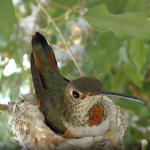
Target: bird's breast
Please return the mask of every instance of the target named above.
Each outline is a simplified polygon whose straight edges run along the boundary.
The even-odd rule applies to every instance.
[[[104,132],[108,129],[108,125],[109,117],[106,117],[106,113],[104,110],[103,102],[101,98],[102,97],[92,96],[88,96],[82,101],[71,101],[69,109],[65,109],[67,110],[62,114],[63,122],[68,131],[75,137],[94,136],[100,134]],[[68,104],[69,106],[69,101]]]

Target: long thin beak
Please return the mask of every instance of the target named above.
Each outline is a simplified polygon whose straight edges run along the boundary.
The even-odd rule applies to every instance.
[[[97,95],[102,96],[113,96],[127,99],[134,101],[135,101],[139,102],[144,103],[144,101],[138,98],[133,96],[129,96],[124,94],[121,94],[116,92],[104,91],[105,90],[102,91],[98,94],[91,94],[92,97],[92,95],[95,96],[93,95],[97,96],[95,95],[99,96]]]

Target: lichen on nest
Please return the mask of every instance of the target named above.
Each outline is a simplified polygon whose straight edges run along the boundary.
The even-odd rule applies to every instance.
[[[36,102],[37,100],[35,95],[29,94],[25,94],[27,95],[21,95],[15,103],[8,104],[10,105],[12,111],[11,114],[9,118],[9,124],[11,125],[11,129],[16,136],[12,138],[19,141],[19,145],[21,145],[23,150],[31,149],[34,150],[69,150],[73,149],[78,150],[89,150],[93,149],[98,150],[100,149],[105,150],[110,150],[119,149],[117,150],[125,149],[124,142],[123,144],[123,139],[126,128],[124,117],[121,113],[120,111],[120,107],[114,104],[113,101],[108,98],[104,96],[102,97],[103,101],[103,108],[107,115],[105,120],[105,124],[101,123],[101,129],[105,128],[105,132],[99,135],[95,136],[91,136],[75,138],[68,137],[66,138],[61,135],[54,132],[45,124],[45,118],[43,114],[40,110]],[[66,133],[67,135],[67,130]]]

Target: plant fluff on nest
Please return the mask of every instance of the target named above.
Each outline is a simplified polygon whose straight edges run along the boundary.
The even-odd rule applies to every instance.
[[[17,137],[13,137],[14,139],[19,141],[19,143],[22,147],[23,150],[31,149],[34,150],[73,150],[92,150],[90,149],[97,150],[112,150],[119,149],[117,150],[125,149],[124,142],[123,144],[123,139],[126,128],[124,117],[121,113],[120,111],[120,107],[114,104],[114,102],[107,97],[105,96],[102,97],[100,96],[104,111],[104,118],[101,123],[100,128],[104,131],[100,134],[96,136],[90,136],[74,138],[67,136],[69,137],[63,137],[63,135],[58,134],[54,132],[47,126],[45,122],[45,118],[43,114],[40,110],[37,104],[37,99],[35,95],[29,94],[25,94],[27,95],[21,95],[15,103],[10,103],[9,106],[12,111],[12,112],[9,119],[9,124],[11,125],[11,129],[16,136]]]

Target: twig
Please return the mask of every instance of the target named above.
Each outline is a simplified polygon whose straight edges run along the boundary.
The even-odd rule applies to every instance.
[[[5,114],[10,115],[10,109],[8,105],[6,105],[0,104],[0,112],[4,113]]]
[[[55,3],[55,2],[50,0],[50,3],[54,5],[64,9],[73,11],[79,13],[80,13],[80,11],[70,8],[67,7],[63,5],[61,5],[57,3]]]
[[[58,17],[53,19],[55,21],[60,19],[61,18],[65,17],[67,14],[66,13]]]
[[[65,40],[60,30],[54,21],[51,17],[47,12],[39,1],[40,0],[36,0],[36,1],[41,7],[44,12],[48,18],[52,23],[56,29],[59,33],[65,44],[70,53],[73,60],[81,75],[82,77],[83,75],[83,73],[80,68],[71,50],[69,46]]]

